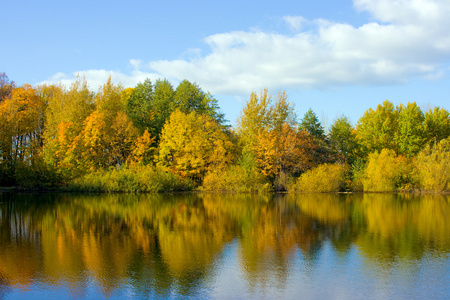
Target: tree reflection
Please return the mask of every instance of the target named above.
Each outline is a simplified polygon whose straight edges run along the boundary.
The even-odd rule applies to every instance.
[[[0,193],[0,294],[8,293],[11,287],[25,289],[38,282],[55,286],[66,283],[74,297],[83,297],[93,281],[105,296],[112,296],[125,286],[131,286],[134,294],[144,297],[164,297],[173,294],[192,295],[219,271],[224,247],[236,241],[240,270],[251,290],[273,286],[283,287],[291,274],[294,261],[300,259],[313,271],[324,246],[330,244],[335,254],[345,258],[355,246],[369,268],[388,268],[398,261],[419,260],[431,249],[437,253],[448,253],[450,246],[449,196],[425,195],[421,196],[388,194],[340,195],[329,194],[245,195],[201,194],[165,195],[17,195]]]

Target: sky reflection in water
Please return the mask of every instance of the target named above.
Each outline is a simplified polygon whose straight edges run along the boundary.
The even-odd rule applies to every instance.
[[[450,196],[434,195],[419,196],[386,194],[347,195],[229,195],[207,194],[169,195],[22,195],[3,193],[0,198],[0,299],[41,298],[191,298],[250,299],[341,298],[350,299],[373,298],[422,298],[449,299],[450,259]]]

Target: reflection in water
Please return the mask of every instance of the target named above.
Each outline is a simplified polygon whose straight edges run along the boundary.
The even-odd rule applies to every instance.
[[[30,293],[50,293],[70,297],[177,297],[188,296],[206,298],[217,296],[258,297],[293,297],[300,292],[307,297],[385,297],[419,295],[432,292],[447,299],[446,280],[450,273],[450,205],[448,196],[436,195],[417,196],[389,194],[339,195],[323,194],[274,196],[201,194],[169,195],[37,195],[0,193],[0,299],[14,293],[16,297],[26,297]],[[332,281],[336,286],[323,284]]]

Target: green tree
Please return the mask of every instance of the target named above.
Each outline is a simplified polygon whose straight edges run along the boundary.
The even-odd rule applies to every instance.
[[[209,93],[202,90],[196,83],[192,83],[187,80],[183,80],[178,86],[175,91],[173,105],[171,112],[177,109],[184,113],[189,113],[195,111],[196,113],[209,116],[219,124],[224,125],[226,121],[223,114],[220,113],[220,109],[218,105],[218,101]]]
[[[409,103],[405,106],[401,105],[398,108],[398,129],[395,135],[394,139],[397,144],[398,150],[399,153],[409,158],[415,155],[422,149],[425,142],[423,123],[424,119],[424,115],[421,109],[414,103]]]
[[[153,127],[150,133],[155,137],[156,141],[159,141],[159,137],[163,127],[166,121],[169,117],[172,112],[172,108],[174,100],[174,91],[173,87],[167,79],[157,79],[154,86],[153,107],[153,123]]]
[[[358,146],[356,138],[356,133],[350,122],[347,117],[343,116],[334,121],[331,127],[329,137],[330,135],[330,141],[334,156],[336,161],[342,163],[348,163],[350,166],[354,163],[357,157]]]
[[[383,148],[397,150],[397,146],[395,140],[395,136],[398,129],[398,112],[390,101],[386,100],[382,105],[378,105],[376,110],[371,109],[367,110],[364,114],[358,121],[356,127],[358,141],[366,154],[376,151],[380,152]]]
[[[437,143],[443,139],[446,139],[450,137],[450,114],[446,109],[438,107],[433,108],[435,109],[431,109],[425,113],[424,118],[424,129],[425,135],[427,142],[431,145]]]
[[[317,117],[315,113],[310,108],[305,114],[299,125],[299,130],[303,130],[309,133],[313,139],[313,141],[316,146],[313,154],[314,158],[316,164],[320,164],[328,162],[332,159],[330,156],[330,151],[329,142],[327,138],[323,127]]]
[[[138,83],[131,93],[127,101],[126,106],[126,114],[137,128],[142,132],[146,129],[150,131],[153,125],[151,121],[153,117],[152,110],[153,94],[154,96],[153,86],[150,79],[146,79],[143,83]]]
[[[317,139],[325,139],[325,133],[324,129],[316,115],[311,108],[305,113],[305,114],[301,121],[299,125],[299,130],[305,130],[310,134]]]

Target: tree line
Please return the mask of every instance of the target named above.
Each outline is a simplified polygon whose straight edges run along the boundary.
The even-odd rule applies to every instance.
[[[326,131],[314,112],[310,108],[299,120],[294,105],[282,91],[274,97],[267,91],[253,92],[241,112],[235,128],[228,125],[215,97],[194,83],[184,79],[176,88],[167,79],[159,79],[153,83],[148,79],[131,89],[113,84],[110,79],[95,93],[89,90],[86,80],[80,77],[69,86],[58,85],[18,86],[3,73],[0,78],[0,186],[16,186],[27,189],[58,189],[88,191],[133,192],[155,192],[197,189],[223,191],[289,191],[310,192],[415,190],[444,191],[449,189],[450,175],[450,114],[445,108],[433,107],[424,112],[415,102],[395,106],[388,99],[373,109],[367,110],[354,127],[346,116],[338,117]]]

